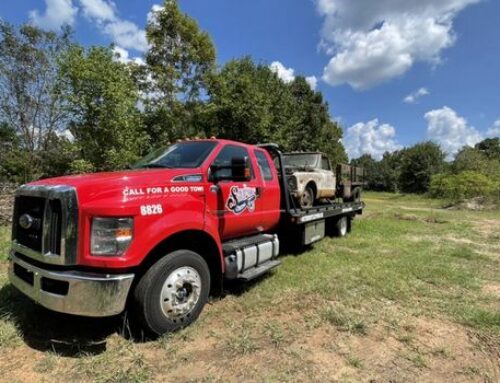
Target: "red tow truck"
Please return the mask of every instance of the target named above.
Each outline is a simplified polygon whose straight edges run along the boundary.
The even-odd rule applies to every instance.
[[[221,294],[224,280],[251,280],[279,266],[280,245],[289,245],[294,241],[303,246],[311,244],[327,235],[344,236],[350,229],[352,219],[363,211],[364,203],[359,200],[347,202],[338,199],[307,209],[298,209],[290,195],[282,155],[277,145],[269,144],[255,146],[227,140],[207,139],[183,141],[149,155],[127,171],[61,177],[41,180],[19,187],[15,199],[9,272],[10,281],[16,288],[36,302],[51,310],[70,314],[93,317],[114,316],[127,310],[147,334],[153,336],[176,330],[193,322],[200,314],[210,295]]]

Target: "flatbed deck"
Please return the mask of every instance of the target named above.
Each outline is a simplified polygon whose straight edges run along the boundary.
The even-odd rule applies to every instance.
[[[365,204],[361,201],[357,202],[333,202],[329,204],[322,205],[307,209],[291,209],[287,212],[283,212],[288,215],[291,221],[299,224],[346,214],[354,215],[357,214],[362,214]]]

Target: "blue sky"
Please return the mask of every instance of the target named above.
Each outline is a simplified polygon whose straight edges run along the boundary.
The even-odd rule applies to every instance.
[[[497,20],[500,13],[500,2],[493,0],[274,0],[233,1],[228,0],[180,0],[181,9],[197,20],[201,27],[210,33],[215,43],[220,65],[232,58],[250,55],[259,61],[271,65],[285,82],[295,75],[305,75],[316,89],[322,92],[329,103],[332,116],[340,121],[344,129],[344,142],[352,158],[367,152],[378,158],[382,153],[428,139],[436,140],[451,155],[465,144],[472,145],[486,137],[500,135],[500,74],[500,24]],[[25,0],[18,2],[0,2],[0,17],[13,23],[31,22],[46,28],[57,28],[64,23],[73,25],[76,39],[84,45],[116,43],[124,60],[140,57],[147,48],[143,31],[149,13],[161,0]]]

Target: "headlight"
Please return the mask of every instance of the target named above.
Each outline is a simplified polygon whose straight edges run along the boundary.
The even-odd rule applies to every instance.
[[[294,191],[297,190],[297,181],[295,176],[289,176],[287,182],[288,180],[288,184],[290,191]]]
[[[118,256],[123,254],[129,246],[133,237],[133,218],[114,218],[94,217],[92,221],[91,238],[91,254],[101,256]]]

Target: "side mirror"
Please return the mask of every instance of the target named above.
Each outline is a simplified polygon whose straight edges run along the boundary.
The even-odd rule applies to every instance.
[[[230,165],[222,165],[224,166],[212,165],[210,168],[210,179],[215,182],[224,181],[228,181],[243,182],[251,180],[251,172],[250,161],[248,157],[233,157]]]

